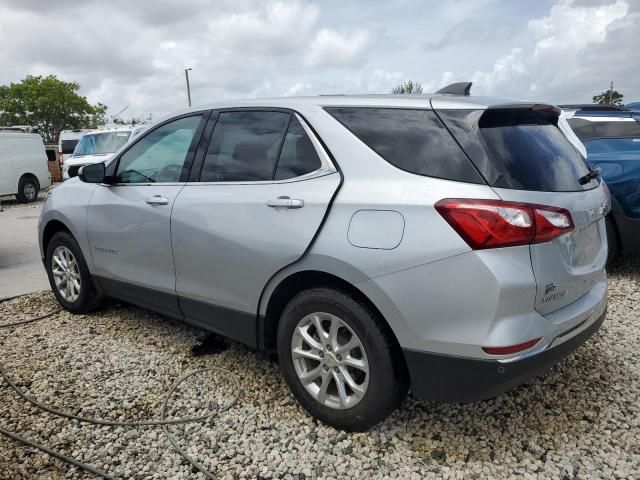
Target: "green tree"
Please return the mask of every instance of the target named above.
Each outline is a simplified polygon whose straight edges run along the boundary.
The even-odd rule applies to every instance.
[[[623,95],[618,92],[610,89],[600,94],[593,96],[593,103],[604,104],[623,105]]]
[[[53,75],[45,76],[28,76],[20,82],[8,85],[0,86],[0,124],[9,125],[29,125],[35,128],[43,137],[46,143],[56,143],[60,130],[79,128],[94,128],[104,123],[105,113],[107,108],[104,104],[91,105],[86,98],[78,94],[79,84],[75,82],[67,82],[60,80]]]
[[[392,94],[419,94],[423,93],[423,89],[420,83],[410,80],[397,86],[392,89]]]

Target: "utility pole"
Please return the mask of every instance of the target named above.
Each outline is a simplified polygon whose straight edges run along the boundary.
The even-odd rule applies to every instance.
[[[612,104],[612,97],[614,82],[612,81],[610,82],[609,97],[609,104]]]
[[[191,107],[191,95],[190,91],[189,74],[188,72],[192,70],[192,68],[185,68],[185,74],[187,90],[188,100],[188,106]]]

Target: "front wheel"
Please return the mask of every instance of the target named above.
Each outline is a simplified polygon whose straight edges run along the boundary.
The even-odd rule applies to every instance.
[[[349,431],[363,431],[380,422],[396,409],[406,395],[408,383],[403,361],[396,347],[383,327],[378,315],[366,303],[356,300],[344,292],[327,288],[315,288],[301,293],[292,299],[283,312],[278,331],[278,354],[281,368],[291,390],[304,408],[321,421],[334,427]]]
[[[46,249],[45,265],[51,287],[57,300],[65,309],[75,313],[86,313],[97,309],[102,305],[103,297],[96,289],[90,274],[80,247],[72,235],[67,232],[58,232],[53,236]]]

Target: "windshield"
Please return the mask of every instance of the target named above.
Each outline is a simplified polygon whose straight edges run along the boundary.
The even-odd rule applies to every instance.
[[[76,147],[73,154],[75,156],[109,154],[115,152],[129,140],[130,132],[103,132],[105,133],[86,134],[80,141]]]

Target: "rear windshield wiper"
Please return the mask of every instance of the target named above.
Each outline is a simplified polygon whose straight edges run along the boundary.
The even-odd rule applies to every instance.
[[[588,183],[593,179],[598,178],[601,174],[601,170],[600,168],[596,168],[592,169],[590,168],[588,173],[585,175],[579,178],[578,180],[581,185],[584,185]]]

